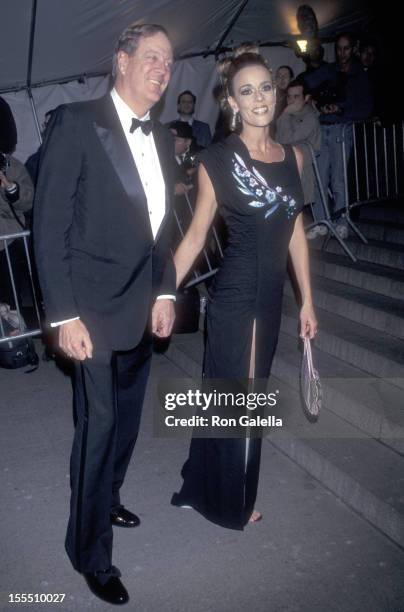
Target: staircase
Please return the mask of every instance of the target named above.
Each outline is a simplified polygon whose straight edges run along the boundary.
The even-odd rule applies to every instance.
[[[404,206],[384,209],[378,207],[363,208],[358,225],[370,242],[366,246],[354,237],[348,237],[348,244],[358,258],[355,264],[345,255],[336,240],[330,240],[325,251],[321,250],[323,238],[310,242],[313,291],[320,331],[315,342],[314,359],[323,383],[324,409],[317,424],[311,424],[305,419],[299,405],[299,374],[301,358],[297,342],[298,310],[291,281],[285,284],[281,330],[270,383],[271,389],[277,388],[288,403],[288,432],[276,431],[270,433],[268,441],[287,455],[395,543],[404,549]],[[177,336],[166,354],[190,376],[200,377],[204,339],[200,333]]]

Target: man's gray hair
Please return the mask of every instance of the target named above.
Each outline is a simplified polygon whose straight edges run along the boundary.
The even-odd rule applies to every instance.
[[[138,46],[140,38],[152,36],[158,33],[164,33],[168,38],[168,34],[166,30],[163,26],[156,24],[137,24],[135,23],[126,28],[119,37],[115,46],[113,59],[112,72],[112,76],[114,80],[116,79],[118,68],[117,56],[120,51],[123,51],[129,55],[132,55],[136,50]]]

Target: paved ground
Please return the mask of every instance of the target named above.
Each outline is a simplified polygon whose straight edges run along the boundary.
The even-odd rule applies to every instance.
[[[192,510],[180,510],[169,505],[169,499],[180,483],[179,471],[187,453],[188,441],[155,438],[151,429],[155,381],[165,377],[179,377],[182,373],[161,354],[154,361],[152,382],[149,388],[141,434],[123,493],[123,502],[140,515],[143,524],[136,530],[115,530],[114,562],[121,570],[132,600],[125,609],[146,612],[199,612],[210,610],[217,612],[404,612],[404,552],[371,526],[267,441],[264,445],[258,507],[264,513],[264,520],[241,533],[222,529],[209,523]],[[89,592],[82,578],[71,568],[63,547],[68,505],[68,461],[72,432],[69,379],[52,363],[42,363],[38,371],[32,374],[0,370],[0,413],[1,417],[0,462],[2,501],[1,507],[0,610],[26,609],[59,611],[111,610]],[[9,593],[66,593],[62,604],[9,604]]]

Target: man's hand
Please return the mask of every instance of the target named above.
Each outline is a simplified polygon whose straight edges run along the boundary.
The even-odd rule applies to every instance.
[[[187,169],[186,172],[186,173],[188,177],[192,177],[197,171],[197,167],[193,166],[193,167]]]
[[[320,110],[325,114],[339,114],[342,112],[341,111],[340,107],[336,104],[327,104]]]
[[[2,188],[6,189],[10,189],[13,185],[14,183],[9,181],[9,180],[2,170],[1,172],[0,170],[0,184]]]
[[[188,192],[193,188],[193,184],[187,184],[180,182],[175,184],[175,195],[178,196],[183,195]]]
[[[286,106],[283,112],[283,113],[287,114],[291,114],[299,112],[301,109],[301,105],[297,102],[292,102]]]
[[[152,309],[152,331],[158,338],[167,338],[171,333],[175,318],[174,302],[170,299],[161,299],[156,301]]]
[[[61,324],[59,328],[59,346],[66,355],[68,357],[82,361],[88,358],[92,358],[93,348],[89,333],[86,327],[79,318],[78,319]]]

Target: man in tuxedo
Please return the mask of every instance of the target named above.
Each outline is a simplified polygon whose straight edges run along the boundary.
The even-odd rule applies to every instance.
[[[34,236],[36,259],[48,319],[52,326],[59,327],[59,348],[74,361],[74,400],[77,417],[71,460],[71,507],[66,539],[66,550],[75,569],[83,574],[90,588],[96,595],[112,604],[124,604],[130,598],[120,579],[120,572],[112,564],[112,526],[135,527],[141,521],[121,504],[120,490],[136,440],[152,351],[152,333],[164,338],[170,334],[174,317],[175,272],[169,249],[168,219],[174,184],[172,173],[173,148],[171,135],[167,129],[149,119],[149,111],[161,97],[169,82],[173,59],[172,48],[166,32],[160,25],[131,25],[121,35],[116,45],[113,72],[116,81],[111,92],[102,99],[63,105],[54,112],[45,140],[41,159],[34,215]]]
[[[212,140],[212,138],[209,125],[204,122],[196,120],[194,116],[196,97],[191,91],[186,90],[179,94],[177,101],[178,119],[187,123],[191,124],[193,136],[198,146],[205,148],[209,146]]]

